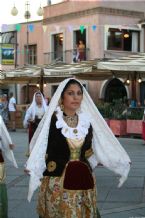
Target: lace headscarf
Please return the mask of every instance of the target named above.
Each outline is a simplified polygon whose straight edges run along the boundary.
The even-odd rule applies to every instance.
[[[42,99],[42,107],[44,111],[45,114],[47,107],[47,106],[44,98],[41,92],[40,91],[36,91],[38,92],[35,92],[33,96],[33,100],[31,104],[27,110],[26,113],[23,123],[24,128],[27,128],[28,126],[28,120],[30,117],[31,114],[31,119],[34,120],[35,118],[37,105],[36,100],[36,95],[40,95]]]
[[[34,93],[33,100],[29,108],[28,109],[28,110],[32,110],[32,117],[33,115],[32,119],[36,118],[35,117],[36,111],[37,102],[36,104],[36,95],[40,95],[42,99],[42,106],[44,109],[45,112],[47,108],[47,106],[45,100],[41,92],[39,91],[38,91]]]
[[[79,81],[74,79],[79,82],[83,88],[83,98],[80,110],[88,114],[93,130],[93,136],[92,143],[96,164],[99,163],[103,164],[103,166],[111,170],[120,176],[119,184],[119,188],[127,178],[130,168],[130,159],[128,155],[124,149],[114,135],[108,126],[94,103],[86,90]],[[33,138],[32,139],[30,145],[31,153],[29,158],[26,164],[26,169],[30,170],[30,178],[29,185],[28,200],[30,201],[34,191],[35,191],[40,184],[40,180],[43,176],[43,173],[46,168],[45,160],[45,156],[48,143],[49,130],[51,118],[58,105],[61,94],[64,88],[71,78],[69,78],[61,82],[54,95],[45,114],[38,127]]]

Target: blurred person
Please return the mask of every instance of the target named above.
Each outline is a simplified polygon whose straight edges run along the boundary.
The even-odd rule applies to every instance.
[[[11,139],[4,122],[3,121],[2,117],[0,115],[0,218],[8,218],[8,203],[7,194],[7,190],[5,182],[6,177],[5,166],[3,154],[8,160],[12,162],[15,167],[18,168],[12,149],[14,148],[14,144],[13,144]]]
[[[79,54],[79,44],[76,44],[75,49],[73,51],[73,62],[76,63],[78,62]]]
[[[42,118],[45,112],[47,107],[46,102],[41,92],[40,91],[36,91],[38,92],[35,92],[33,96],[33,100],[29,107],[28,108],[25,113],[25,118],[24,116],[23,124],[24,128],[28,128],[29,130],[29,144],[34,134],[36,129],[37,129],[38,125]]]
[[[8,113],[8,101],[7,96],[5,93],[2,97],[2,106],[1,115],[6,126],[7,126],[9,118]]]
[[[12,127],[12,131],[14,131],[15,133],[16,129],[16,101],[15,97],[14,97],[12,92],[11,91],[10,96],[8,107],[10,118],[11,123]]]
[[[78,50],[79,54],[78,59],[80,61],[84,61],[86,59],[85,56],[85,45],[82,40],[79,41]]]

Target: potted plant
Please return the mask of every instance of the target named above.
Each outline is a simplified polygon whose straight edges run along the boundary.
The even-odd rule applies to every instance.
[[[144,110],[144,108],[140,107],[135,107],[131,108],[132,107],[128,108],[127,113],[127,134],[142,134],[142,121]]]
[[[97,107],[99,111],[107,123],[109,127],[110,124],[110,119],[112,111],[112,109],[110,103],[104,102],[99,102],[98,104],[97,102]]]
[[[114,134],[114,135],[118,136],[122,136],[126,135],[126,110],[127,106],[126,105],[122,99],[116,99],[118,100],[114,100],[111,105],[112,111],[112,117],[110,119],[110,127]]]

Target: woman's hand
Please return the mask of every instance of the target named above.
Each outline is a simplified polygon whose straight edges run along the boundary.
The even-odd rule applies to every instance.
[[[28,119],[28,123],[33,123],[35,121],[32,119]]]
[[[29,170],[25,168],[24,170],[24,174],[25,173],[28,175],[30,175],[30,171]]]
[[[15,145],[13,144],[9,144],[9,147],[12,151],[14,149]]]

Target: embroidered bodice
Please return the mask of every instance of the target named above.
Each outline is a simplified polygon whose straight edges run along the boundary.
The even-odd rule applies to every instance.
[[[52,117],[50,128],[50,131],[48,140],[48,144],[45,157],[46,165],[46,169],[43,174],[45,176],[61,176],[65,167],[68,162],[76,161],[83,162],[87,164],[88,153],[91,149],[92,137],[92,128],[90,125],[88,129],[87,128],[88,133],[80,138],[76,138],[76,137],[72,138],[64,136],[62,133],[62,128],[58,128],[57,129],[56,124],[58,121],[56,114],[55,113]],[[71,131],[70,133],[68,129],[67,133],[70,137],[72,132]],[[69,128],[70,132],[73,128]],[[72,135],[75,136],[74,132]]]
[[[68,139],[67,137],[67,141],[70,151],[70,160],[79,160],[80,159],[81,151],[82,146],[84,142],[84,139],[79,139],[81,140],[75,139]]]

